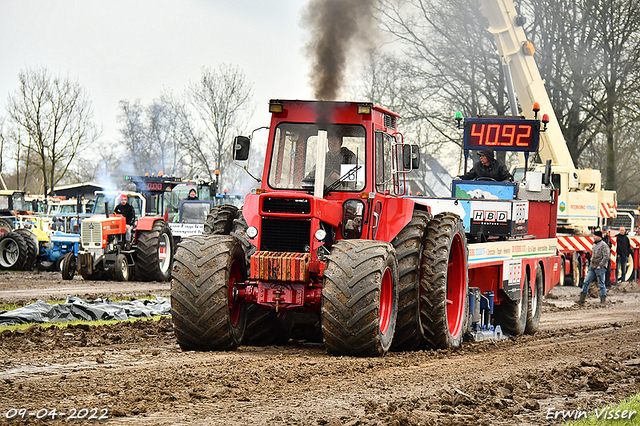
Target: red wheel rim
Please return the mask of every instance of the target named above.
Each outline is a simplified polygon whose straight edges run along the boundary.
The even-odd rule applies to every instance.
[[[466,278],[465,273],[466,269],[464,247],[461,236],[457,233],[453,240],[449,257],[446,294],[446,313],[450,336],[457,338],[461,332],[464,315],[464,309],[466,293]]]
[[[379,324],[381,333],[385,334],[388,330],[390,324],[393,305],[393,282],[390,268],[386,268],[382,280],[380,292]]]
[[[234,260],[231,265],[230,272],[228,287],[228,297],[229,301],[230,321],[232,326],[236,327],[240,320],[240,316],[242,305],[240,301],[233,302],[233,291],[237,282],[242,282],[242,277],[240,267],[238,263]]]

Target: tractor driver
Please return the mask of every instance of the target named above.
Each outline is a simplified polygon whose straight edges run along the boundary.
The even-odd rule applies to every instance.
[[[340,178],[341,164],[355,164],[355,154],[345,146],[342,146],[342,142],[340,136],[334,132],[328,134],[328,151],[326,155],[325,166],[325,179],[328,184],[332,183]]]
[[[131,241],[131,231],[133,226],[135,222],[135,212],[132,206],[128,202],[128,198],[126,194],[121,194],[119,197],[119,204],[115,207],[114,212],[115,214],[119,214],[125,217],[126,221],[126,241],[129,242]]]
[[[486,178],[500,182],[513,181],[513,178],[506,166],[495,158],[493,149],[489,148],[482,149],[479,155],[480,161],[476,163],[470,171],[463,175],[458,177],[459,179],[468,180]]]

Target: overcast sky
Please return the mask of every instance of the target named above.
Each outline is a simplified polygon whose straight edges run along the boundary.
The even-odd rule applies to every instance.
[[[301,30],[300,19],[306,0],[75,0],[0,0],[0,115],[6,116],[7,97],[18,88],[18,74],[21,69],[47,68],[53,75],[67,75],[86,89],[93,106],[95,122],[103,128],[102,141],[107,142],[118,138],[118,101],[140,99],[146,106],[166,88],[181,94],[190,81],[195,82],[201,74],[202,67],[216,68],[221,62],[238,66],[253,85],[256,110],[251,128],[269,124],[268,100],[272,98],[310,99],[311,93],[308,78],[309,63],[303,51],[307,35]]]

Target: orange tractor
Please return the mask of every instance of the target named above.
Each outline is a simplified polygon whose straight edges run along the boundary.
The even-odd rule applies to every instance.
[[[123,216],[110,214],[114,207],[114,199],[104,204],[104,214],[94,215],[81,221],[81,248],[78,252],[77,265],[74,259],[63,264],[62,277],[70,280],[76,270],[86,279],[96,280],[101,279],[115,279],[121,281],[127,281],[133,278],[142,281],[168,281],[170,277],[174,250],[171,230],[162,217],[144,216],[137,220],[131,241],[126,241],[126,221]],[[129,194],[129,204],[136,204],[138,212],[144,211],[144,204],[139,197]]]

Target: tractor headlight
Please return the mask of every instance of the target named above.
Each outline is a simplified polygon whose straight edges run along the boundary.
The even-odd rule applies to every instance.
[[[258,236],[258,231],[256,227],[252,226],[249,226],[246,231],[246,235],[251,239],[252,239]]]
[[[316,240],[322,242],[326,238],[327,234],[327,232],[323,229],[319,229],[315,232],[315,236]]]

